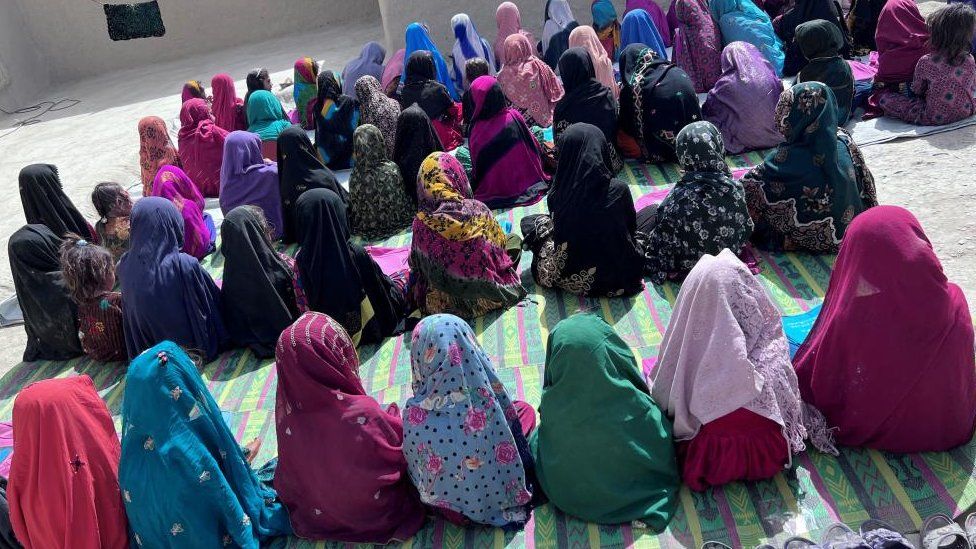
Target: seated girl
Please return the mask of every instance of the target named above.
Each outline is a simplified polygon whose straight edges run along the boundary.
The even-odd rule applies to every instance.
[[[292,121],[306,130],[315,130],[315,123],[312,111],[314,100],[317,95],[317,79],[319,72],[319,64],[310,57],[305,56],[296,60],[294,64],[294,73],[293,96],[296,108]]]
[[[495,40],[493,44],[493,50],[495,62],[495,69],[500,69],[505,63],[504,42],[506,38],[512,34],[519,33],[525,34],[530,40],[530,43],[534,43],[531,32],[523,28],[519,9],[517,5],[510,1],[505,1],[500,4],[496,10],[495,15],[497,27],[497,31]]]
[[[213,102],[212,109],[216,125],[229,132],[247,129],[246,113],[243,100],[237,97],[234,81],[230,75],[222,73],[215,75],[212,79]]]
[[[612,91],[596,79],[590,56],[584,48],[573,47],[566,51],[560,59],[558,66],[566,93],[556,105],[554,113],[553,132],[553,140],[558,150],[560,146],[560,137],[573,124],[582,122],[593,125],[600,129],[609,143],[613,143],[617,132],[617,102]],[[623,167],[621,158],[612,145],[610,152],[613,158],[611,169],[615,173]]]
[[[904,91],[912,81],[918,61],[925,55],[931,53],[930,32],[914,0],[888,0],[884,5],[877,20],[876,41],[878,56],[878,71],[874,78],[874,86],[876,90],[892,88],[898,91]],[[871,99],[876,104],[879,98],[876,93]]]
[[[13,406],[13,425],[16,435],[8,488],[10,523],[19,542],[16,547],[64,549],[76,547],[128,547],[128,525],[118,479],[120,445],[113,421],[104,401],[100,398],[90,377],[82,375],[63,379],[49,379],[30,384],[16,396]]]
[[[442,145],[449,151],[464,143],[461,132],[462,118],[461,105],[455,102],[445,86],[436,80],[436,69],[433,56],[429,51],[416,51],[408,58],[405,69],[405,79],[400,98],[401,111],[416,103],[424,111],[432,122]]]
[[[513,34],[505,40],[506,56],[506,63],[498,73],[497,81],[504,95],[515,109],[522,115],[527,125],[532,126],[548,127],[552,125],[554,106],[563,95],[563,87],[553,71],[547,64],[533,55],[532,47],[527,37],[521,34]]]
[[[499,379],[487,354],[479,345],[469,325],[453,315],[435,315],[422,320],[413,331],[410,354],[413,376],[413,396],[407,400],[403,413],[403,448],[410,477],[420,493],[420,499],[450,521],[459,524],[475,523],[498,527],[522,527],[529,519],[535,486],[534,464],[525,438],[535,426],[535,411],[526,403],[513,400]]]
[[[178,135],[179,152],[182,165],[189,176],[204,197],[215,197],[219,195],[220,181],[220,168],[227,131],[216,125],[208,105],[202,99],[193,99],[183,104],[180,115],[182,126]]]
[[[801,2],[791,2],[783,13],[773,20],[773,26],[784,47],[784,61],[783,76],[793,76],[800,72],[809,61],[821,57],[807,55],[797,37],[798,27],[814,21],[820,21],[832,27],[835,32],[821,31],[820,36],[829,38],[832,51],[825,56],[838,56],[841,60],[852,57],[852,48],[848,30],[836,0],[805,0]],[[814,46],[812,50],[826,49]]]
[[[198,80],[189,80],[183,86],[181,94],[181,103],[194,99],[200,99],[208,102],[212,99],[208,96],[207,96],[205,88],[202,82]]]
[[[783,84],[770,63],[754,45],[744,42],[732,42],[723,49],[721,61],[722,75],[708,94],[701,108],[703,117],[717,127],[721,132],[727,153],[736,154],[751,150],[770,148],[782,142],[783,138],[776,126],[776,107],[783,90]]]
[[[496,79],[491,76],[482,76],[475,80],[471,88],[474,109],[469,144],[474,173],[473,184],[474,198],[493,208],[502,208],[530,204],[539,200],[548,189],[549,179],[543,168],[541,147],[519,112],[506,106],[506,97]]]
[[[673,31],[668,20],[668,17],[662,7],[652,0],[626,0],[624,16],[634,10],[641,9],[647,12],[651,19],[656,29],[662,38],[666,47],[670,47],[673,45],[672,41]]]
[[[698,262],[701,257],[708,254],[717,254],[726,248],[739,252],[748,241],[753,229],[742,185],[732,179],[731,172],[725,161],[721,133],[709,122],[695,122],[685,127],[677,136],[677,150],[682,176],[661,204],[649,206],[637,214],[638,228],[642,237],[646,272],[655,284],[662,284],[667,280],[682,280]]]
[[[621,24],[618,18],[616,9],[610,0],[594,0],[591,5],[591,12],[593,24],[592,27],[596,33],[598,38],[605,53],[610,59],[616,59],[619,52],[623,47],[621,35]]]
[[[404,441],[403,424],[395,403],[385,410],[365,390],[359,374],[360,364],[354,344],[342,326],[327,315],[311,312],[305,314],[282,332],[278,342],[275,366],[278,378],[275,412],[279,459],[275,473],[274,484],[282,503],[289,509],[290,522],[297,536],[311,540],[327,540],[350,543],[381,544],[407,541],[424,525],[426,510],[409,478],[403,451]]]
[[[277,170],[279,181],[279,189],[283,220],[283,239],[286,245],[297,241],[299,222],[297,218],[296,206],[298,198],[307,190],[321,188],[328,189],[336,194],[345,202],[349,196],[339,183],[334,173],[325,166],[317,154],[306,132],[299,127],[295,126],[287,129],[283,132],[278,141]]]
[[[344,66],[340,76],[337,72],[335,80],[341,83],[341,93],[351,97],[355,95],[355,85],[359,78],[365,75],[371,75],[378,79],[382,79],[384,72],[384,61],[386,57],[386,49],[377,41],[368,41],[361,49],[359,55]],[[319,75],[319,86],[321,86],[321,75],[330,71],[321,71]]]
[[[409,226],[416,212],[415,199],[407,194],[398,166],[386,157],[383,136],[375,126],[363,125],[356,129],[354,136],[353,154],[354,166],[349,179],[349,214],[352,233],[370,240],[377,240],[399,232]],[[416,178],[411,178],[412,188],[416,189]]]
[[[945,451],[970,442],[976,422],[976,371],[972,317],[962,290],[947,280],[941,265],[918,220],[909,211],[893,206],[879,206],[857,217],[850,226],[838,256],[819,318],[793,360],[804,399],[822,410],[841,445],[904,453]]]
[[[836,253],[848,225],[861,212],[878,204],[873,177],[856,145],[848,134],[838,127],[838,108],[831,89],[821,82],[807,82],[794,86],[783,93],[776,109],[777,125],[786,141],[768,154],[762,163],[746,174],[741,181],[745,189],[751,218],[756,226],[751,241],[763,249],[818,253]]]
[[[681,287],[659,353],[652,379],[652,394],[672,419],[683,481],[693,490],[697,491],[739,480],[761,480],[771,478],[790,465],[792,455],[805,450],[804,440],[809,438],[818,450],[835,454],[826,423],[819,412],[802,402],[779,312],[760,282],[732,252],[726,249],[716,256],[706,254],[691,271]]]
[[[493,310],[504,310],[518,303],[525,295],[515,263],[506,251],[507,238],[489,209],[482,203],[471,198],[471,190],[463,169],[457,159],[447,153],[437,152],[430,155],[422,164],[418,181],[419,210],[412,226],[412,246],[409,261],[411,273],[411,289],[414,301],[424,314],[449,313],[468,318],[474,318]]]
[[[293,262],[290,257],[276,252],[270,234],[270,228],[261,210],[254,206],[239,206],[228,213],[221,225],[221,254],[224,259],[220,297],[221,312],[230,340],[238,346],[249,347],[257,357],[266,358],[274,356],[274,346],[279,335],[304,309],[304,297]]]
[[[675,16],[678,24],[675,30],[673,59],[675,63],[687,73],[692,80],[696,93],[708,93],[722,75],[722,35],[717,25],[710,15],[707,0],[678,0],[675,4]]]
[[[462,97],[462,120],[463,118],[462,132],[465,137],[469,136],[471,120],[474,108],[470,90],[471,84],[479,77],[493,74],[491,68],[486,59],[478,58],[474,58],[467,61],[465,65],[465,70],[464,89]]]
[[[675,136],[687,124],[701,119],[701,111],[692,81],[683,70],[656,55],[654,50],[642,44],[631,44],[624,49],[620,58],[621,88],[619,125],[617,144],[625,157],[639,159],[645,162],[672,162],[676,160],[675,149]]]
[[[132,207],[132,200],[127,191],[119,183],[109,182],[97,183],[92,193],[92,202],[100,218],[96,223],[95,230],[99,242],[113,255],[113,259],[116,263],[129,248],[129,218]]]
[[[245,115],[247,114],[247,107],[249,104],[249,99],[253,92],[261,90],[272,91],[273,87],[269,72],[267,68],[255,68],[248,72],[245,80],[247,89],[244,99]]]
[[[976,14],[967,3],[954,3],[942,8],[930,15],[928,25],[931,30],[931,44],[933,51],[920,58],[916,66],[909,95],[888,89],[880,91],[878,102],[885,115],[917,125],[943,125],[953,123],[976,114],[976,63],[970,52],[972,37],[976,31]]]
[[[570,33],[569,42],[569,48],[582,48],[588,53],[593,66],[596,80],[610,90],[615,100],[619,97],[619,88],[614,71],[613,61],[607,54],[592,27],[586,25],[577,27]],[[564,90],[566,86],[565,75],[560,67],[559,71],[563,80]]]
[[[123,323],[128,357],[132,359],[148,348],[163,340],[172,340],[189,349],[199,351],[207,361],[213,360],[225,342],[226,337],[219,309],[219,290],[209,275],[194,257],[180,251],[184,233],[184,222],[176,206],[164,198],[148,197],[138,201],[133,209],[131,219],[131,248],[119,264],[117,272],[123,296]]]
[[[769,15],[762,10],[751,0],[709,0],[709,9],[721,32],[724,45],[737,41],[747,42],[755,46],[772,65],[778,76],[782,75],[785,59],[782,43],[776,34]]]
[[[263,160],[261,153],[261,143],[259,137],[249,132],[235,131],[228,136],[224,149],[222,166],[220,176],[220,210],[225,216],[238,206],[247,205],[259,207],[270,227],[270,235],[274,241],[282,237],[283,229],[283,220],[277,163]]]
[[[564,51],[569,48],[569,37],[572,31],[579,25],[574,16],[568,0],[547,0],[546,4],[543,31],[541,42],[537,46],[546,64],[554,70],[557,66],[558,60]],[[505,47],[506,53],[502,67],[509,62],[507,55],[507,47]]]
[[[361,246],[350,242],[351,235],[346,215],[346,207],[341,198],[329,189],[317,188],[304,192],[296,203],[297,236],[300,247],[296,260],[309,309],[327,314],[341,323],[356,345],[375,343],[402,330],[402,321],[405,314],[405,299],[403,287],[389,278]]]
[[[156,116],[149,116],[141,119],[138,124],[140,143],[140,166],[142,186],[142,196],[152,196],[152,183],[160,167],[167,165],[182,167],[177,150],[171,141],[165,121]]]
[[[435,129],[425,112],[415,104],[403,110],[397,120],[396,133],[396,145],[392,157],[399,168],[403,181],[404,190],[414,205],[417,201],[417,181],[421,164],[428,155],[434,152],[443,151],[443,147]]]
[[[403,74],[406,49],[402,48],[395,52],[386,64],[383,70],[382,78],[376,78],[381,84],[381,89],[384,94],[395,101],[399,101],[399,96],[400,80]],[[356,96],[355,86],[356,82],[353,82],[352,92],[347,95]]]
[[[643,289],[643,258],[637,240],[634,204],[628,187],[622,181],[612,178],[610,146],[601,130],[589,124],[576,123],[563,133],[560,143],[560,156],[552,190],[547,197],[549,215],[534,215],[523,218],[521,225],[525,248],[533,252],[532,273],[539,286],[561,289],[577,295],[593,297],[610,297],[634,295]]]
[[[557,509],[586,521],[604,524],[641,522],[654,532],[663,532],[677,510],[680,479],[676,462],[671,423],[652,397],[630,348],[604,320],[595,314],[579,313],[559,322],[549,335],[540,407],[540,425],[531,440],[540,487]]]
[[[458,101],[460,96],[451,77],[448,66],[443,57],[430,37],[428,29],[424,24],[413,22],[405,28],[405,43],[406,47],[405,58],[409,60],[413,53],[419,51],[426,51],[431,53],[435,65],[436,79],[445,86],[454,101]],[[401,77],[401,83],[405,83],[406,71]]]
[[[78,330],[82,347],[88,357],[99,362],[121,361],[126,359],[125,339],[123,335],[122,296],[113,290],[116,281],[114,260],[108,250],[69,233],[61,245],[60,252],[60,264],[65,286],[78,308]]]
[[[815,19],[801,24],[795,28],[795,43],[808,61],[804,67],[800,70],[796,80],[797,83],[812,81],[822,82],[831,88],[838,103],[838,125],[844,125],[851,114],[854,94],[854,78],[850,66],[842,56],[843,34],[836,24],[820,19]]]
[[[455,38],[452,53],[452,77],[458,89],[463,89],[465,78],[464,70],[467,61],[478,58],[486,60],[492,68],[496,65],[492,46],[480,36],[471,18],[466,13],[458,13],[451,18],[451,25]]]
[[[344,94],[341,90],[340,83],[333,71],[324,70],[318,74],[317,97],[314,105],[315,135],[315,145],[323,162],[332,170],[349,169],[351,164],[353,133],[360,121],[360,112],[358,102],[354,97]]]
[[[18,177],[20,197],[27,223],[45,225],[59,238],[70,232],[91,239],[97,243],[98,235],[64,192],[56,166],[49,164],[31,164],[21,170]]]
[[[200,260],[213,251],[213,247],[216,236],[216,229],[210,215],[204,211],[205,201],[199,190],[182,170],[173,166],[163,166],[157,173],[153,186],[153,196],[165,198],[173,203],[176,207],[183,219],[183,228],[180,250]]]
[[[397,127],[397,120],[401,110],[399,103],[385,94],[381,88],[379,81],[369,74],[360,78],[356,85],[356,94],[360,108],[360,124],[369,124],[377,127],[384,136],[388,155],[393,155],[395,144],[395,138]]]
[[[262,139],[262,157],[267,158],[277,158],[277,147],[276,142],[281,133],[292,125],[277,97],[267,90],[258,90],[251,93],[247,104],[248,124],[248,131],[256,134]]]
[[[254,547],[275,537],[289,535],[291,531],[286,508],[277,500],[275,491],[263,484],[252,470],[199,373],[197,366],[177,344],[166,340],[138,356],[129,366],[122,409],[122,433],[119,478],[134,546],[152,547],[219,546]]]
[[[642,44],[653,49],[657,57],[664,60],[668,60],[668,52],[663,38],[655,26],[648,13],[642,9],[637,9],[629,12],[625,15],[621,29],[620,52],[632,44]]]
[[[67,360],[84,354],[78,335],[77,308],[66,287],[59,259],[59,251],[62,241],[45,225],[36,224],[23,226],[9,237],[7,250],[14,287],[23,316],[27,341],[23,356],[25,363],[40,360]]]

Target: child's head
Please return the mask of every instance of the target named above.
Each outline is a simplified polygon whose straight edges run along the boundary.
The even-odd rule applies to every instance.
[[[90,302],[106,292],[111,291],[115,283],[115,267],[112,255],[107,249],[89,242],[76,234],[67,233],[60,249],[60,260],[62,272],[67,288],[75,301],[81,303]]]
[[[949,4],[928,16],[927,25],[930,31],[930,43],[934,52],[945,57],[948,63],[955,65],[962,63],[971,50],[973,37],[976,30],[976,12],[966,2]]]
[[[112,182],[103,182],[97,184],[94,189],[91,196],[92,202],[99,216],[103,219],[122,217],[126,217],[130,215],[132,207],[132,203],[131,198],[128,193],[120,184]]]
[[[246,210],[254,217],[256,222],[263,232],[268,238],[268,243],[272,244],[275,240],[272,228],[271,228],[266,216],[261,208],[253,205],[246,205],[241,207]]]
[[[466,61],[465,66],[465,88],[468,88],[474,80],[481,76],[490,75],[490,67],[487,61],[482,58],[473,58]]]

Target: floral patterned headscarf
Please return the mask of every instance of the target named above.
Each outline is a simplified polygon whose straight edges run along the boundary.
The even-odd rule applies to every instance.
[[[457,316],[440,314],[427,317],[417,325],[412,335],[411,356],[414,396],[407,401],[404,411],[404,451],[411,479],[417,487],[424,503],[461,514],[474,522],[495,526],[525,523],[529,514],[528,504],[532,498],[526,469],[534,470],[512,400],[499,380],[488,357],[478,344],[470,327]]]

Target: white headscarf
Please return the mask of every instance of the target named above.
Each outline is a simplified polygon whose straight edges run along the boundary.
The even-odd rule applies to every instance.
[[[544,26],[542,40],[543,55],[548,48],[549,44],[552,37],[563,30],[575,20],[572,10],[567,0],[550,0],[548,7],[547,17]]]
[[[466,39],[476,54],[469,57],[465,55],[460,40],[456,38],[453,48],[452,52],[453,58],[454,78],[458,88],[463,89],[465,63],[471,58],[483,58],[488,62],[491,74],[495,75],[495,65],[493,49],[479,34],[469,16],[463,12],[452,17],[451,24],[457,38],[458,29],[462,28]]]

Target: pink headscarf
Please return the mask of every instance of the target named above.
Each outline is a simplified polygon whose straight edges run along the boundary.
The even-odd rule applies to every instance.
[[[533,55],[531,45],[527,37],[521,34],[513,34],[506,38],[504,44],[506,63],[498,74],[498,81],[506,97],[518,108],[525,110],[537,124],[543,127],[552,126],[554,104],[565,94],[562,86],[552,69],[543,61]]]
[[[214,76],[211,83],[213,96],[212,109],[216,125],[227,131],[247,130],[247,123],[243,108],[243,100],[237,97],[233,79],[227,74],[222,73]]]
[[[882,9],[878,19],[876,34],[876,40],[878,55],[878,71],[875,77],[875,82],[889,83],[893,84],[912,81],[918,59],[930,52],[929,41],[929,32],[924,19],[921,15],[915,0],[889,0]]]
[[[222,161],[224,142],[228,132],[215,123],[209,107],[204,100],[196,98],[184,103],[180,114],[181,128],[178,133],[178,150],[183,167],[205,197],[215,197],[219,195],[220,179],[220,169]]]
[[[496,20],[498,31],[494,42],[493,47],[498,68],[501,68],[506,62],[504,43],[508,36],[518,33],[525,35],[531,44],[533,42],[531,33],[522,29],[520,12],[517,6],[512,2],[507,1],[500,4],[496,11]]]
[[[674,57],[675,63],[685,71],[693,82],[696,93],[706,93],[710,90],[721,75],[722,36],[710,14],[707,2],[703,0],[677,0],[675,7],[678,24],[675,35]]]
[[[410,539],[424,524],[425,510],[409,477],[403,451],[403,423],[395,406],[386,411],[365,391],[358,373],[360,365],[355,346],[341,325],[326,315],[318,312],[307,312],[281,333],[276,350],[278,382],[275,411],[279,460],[273,484],[282,502],[288,507],[291,523],[296,535],[308,539],[327,539],[344,542],[382,544]]]
[[[665,47],[672,47],[672,29],[668,21],[668,17],[660,6],[651,0],[627,0],[625,8],[624,15],[636,9],[643,9],[648,13],[662,38]]]
[[[399,80],[403,72],[406,49],[400,48],[389,60],[386,64],[384,70],[382,77],[382,87],[385,93],[387,91],[394,80]]]
[[[153,182],[152,189],[152,196],[165,198],[174,204],[180,212],[184,222],[184,239],[182,251],[199,259],[203,258],[209,253],[212,241],[211,232],[204,219],[204,199],[192,181],[183,170],[177,167],[167,165],[160,168]]]
[[[581,47],[587,50],[592,62],[597,80],[612,91],[615,97],[619,97],[619,87],[615,79],[613,64],[601,43],[594,29],[590,26],[583,25],[575,28],[571,31],[569,38],[569,47]]]
[[[170,138],[166,124],[162,119],[156,116],[149,116],[141,119],[138,124],[138,128],[140,139],[140,158],[141,178],[143,185],[143,196],[151,195],[151,185],[160,167],[167,164],[181,167],[179,155]]]
[[[962,290],[947,280],[940,263],[918,220],[908,210],[893,206],[878,206],[858,215],[848,227],[837,258],[821,312],[809,336],[796,355],[794,363],[804,399],[819,408],[837,430],[835,436],[840,444],[905,453],[948,450],[971,440],[976,419],[976,365],[972,319]]]

